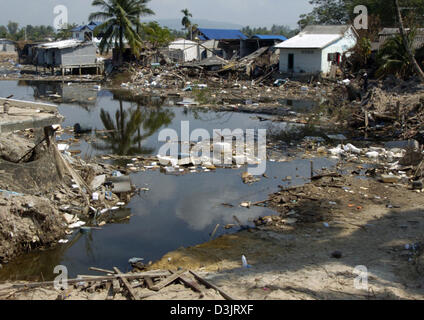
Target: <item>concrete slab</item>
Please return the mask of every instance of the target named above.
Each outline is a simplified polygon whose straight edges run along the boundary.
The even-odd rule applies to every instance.
[[[14,107],[12,103],[8,113],[8,114],[3,113],[3,106],[0,107],[0,134],[14,131],[19,130],[23,130],[31,128],[42,128],[44,127],[62,123],[65,118],[57,112],[57,107],[55,112],[51,111],[52,112],[43,111],[39,109],[27,108],[20,108]]]

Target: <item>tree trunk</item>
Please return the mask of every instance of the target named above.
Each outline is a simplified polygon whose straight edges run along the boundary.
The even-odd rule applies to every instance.
[[[419,77],[422,82],[424,82],[424,73],[417,62],[411,48],[409,47],[406,35],[404,28],[403,21],[400,9],[398,0],[394,0],[394,4],[396,9],[399,22],[401,36],[410,61]]]
[[[122,26],[120,26],[119,35],[119,65],[122,65],[123,63],[124,46],[123,39],[123,30]]]

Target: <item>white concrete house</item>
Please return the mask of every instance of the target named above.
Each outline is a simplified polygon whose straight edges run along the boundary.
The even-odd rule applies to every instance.
[[[359,35],[352,25],[312,25],[304,28],[298,35],[283,42],[274,47],[280,50],[280,71],[287,73],[318,73],[329,74],[333,64],[340,64],[344,54],[356,45]]]
[[[182,52],[182,57],[183,62],[190,62],[195,60],[199,60],[204,49],[200,47],[199,47],[198,43],[197,43],[193,41],[183,39],[179,39],[174,41],[169,44],[168,49],[171,50],[181,50]]]

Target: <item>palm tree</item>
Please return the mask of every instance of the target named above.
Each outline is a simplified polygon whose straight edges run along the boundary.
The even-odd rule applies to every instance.
[[[409,46],[407,36],[404,28],[403,21],[398,0],[394,0],[394,3],[396,10],[397,15],[399,22],[401,38],[406,51],[406,54],[412,66],[422,82],[424,82],[424,73],[417,62],[414,55],[412,47],[413,41],[411,45],[412,46]]]
[[[403,36],[399,34],[390,38],[385,42],[378,55],[377,59],[379,66],[376,74],[378,77],[389,74],[393,74],[402,77],[404,77],[410,74],[414,71],[414,67],[411,63],[408,52],[407,53],[407,48],[413,48],[413,45],[416,33],[414,29],[409,32],[405,36],[406,45],[404,42]],[[412,49],[412,54],[414,54],[414,50]]]
[[[136,108],[131,107],[130,109],[124,111],[123,102],[120,98],[119,103],[120,108],[116,111],[114,119],[107,110],[101,109],[100,117],[105,129],[108,133],[97,133],[98,142],[94,143],[93,146],[96,150],[108,151],[118,155],[132,155],[149,154],[153,153],[154,149],[142,146],[142,142],[151,136],[161,128],[170,124],[175,115],[171,110],[164,110],[159,107],[153,108],[143,107],[140,105]],[[142,128],[143,134],[141,132]]]
[[[182,12],[184,16],[181,23],[183,23],[182,24],[189,34],[190,36],[190,40],[192,40],[192,33],[191,22],[190,17],[192,17],[192,15],[189,11],[188,9],[184,9],[180,11]]]
[[[140,17],[155,14],[152,10],[148,9],[146,5],[150,0],[94,0],[92,3],[93,6],[101,7],[102,11],[97,12],[90,14],[89,19],[92,21],[99,20],[104,22],[96,28],[96,33],[102,33],[103,36],[99,46],[102,53],[109,50],[114,47],[119,47],[119,63],[123,62],[124,39],[126,39],[134,54],[138,53],[142,46],[142,41],[138,32],[137,31],[141,26]]]

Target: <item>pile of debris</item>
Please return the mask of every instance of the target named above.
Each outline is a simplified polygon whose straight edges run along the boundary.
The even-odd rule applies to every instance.
[[[159,270],[128,273],[123,273],[115,266],[113,271],[97,268],[90,268],[90,270],[107,274],[103,276],[81,275],[74,279],[67,280],[67,284],[73,287],[59,288],[52,289],[55,285],[55,281],[45,282],[8,284],[0,286],[0,298],[7,300],[10,299],[27,299],[28,294],[34,296],[34,292],[38,289],[43,288],[45,292],[40,296],[36,296],[36,299],[49,300],[80,300],[84,299],[97,300],[134,300],[153,299],[161,295],[161,291],[175,284],[180,292],[184,291],[184,286],[192,290],[192,294],[187,295],[187,298],[192,300],[197,298],[234,300],[235,299],[205,278],[192,271],[181,270],[177,271],[163,271]]]
[[[399,80],[391,81],[389,78],[382,82],[375,82],[369,90],[367,94],[363,96],[360,102],[353,102],[352,115],[348,121],[349,127],[365,132],[376,137],[382,137],[401,139],[415,139],[424,144],[424,128],[422,124],[422,120],[424,116],[424,85],[414,80],[408,82],[404,82]]]

